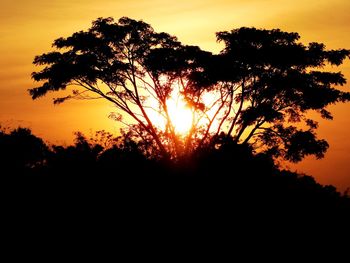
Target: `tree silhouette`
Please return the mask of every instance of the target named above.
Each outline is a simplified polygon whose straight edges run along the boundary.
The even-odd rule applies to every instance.
[[[39,138],[32,134],[31,130],[24,128],[19,127],[10,131],[0,127],[0,165],[3,175],[12,176],[16,175],[21,176],[26,172],[32,169],[35,169],[39,167],[44,163],[49,151],[47,146],[40,137]]]
[[[79,207],[84,199],[90,210],[91,204],[102,205],[109,209],[119,201],[134,210],[136,205],[144,204],[148,211],[150,204],[158,203],[162,214],[164,208],[174,205],[180,209],[179,213],[188,215],[202,210],[206,215],[213,214],[221,220],[248,210],[258,212],[256,215],[265,216],[268,208],[280,215],[282,210],[298,217],[307,215],[330,216],[337,220],[337,224],[342,221],[347,225],[349,220],[347,216],[350,206],[350,199],[347,193],[341,194],[331,185],[322,186],[309,176],[279,169],[269,154],[262,153],[256,154],[252,152],[252,146],[245,144],[236,144],[233,139],[218,149],[202,149],[185,162],[174,162],[166,160],[151,160],[142,152],[140,147],[125,134],[116,137],[101,130],[89,139],[79,132],[75,133],[74,145],[63,146],[57,145],[45,145],[41,139],[32,134],[28,128],[11,129],[0,129],[0,165],[1,179],[5,178],[6,188],[15,181],[16,195],[10,189],[11,197],[16,196],[21,202],[28,202],[35,195],[47,205],[51,205],[51,200],[57,200],[60,204],[65,198],[74,210]],[[79,203],[71,202],[72,198],[78,198]]]
[[[311,43],[306,46],[299,42],[299,35],[278,30],[264,30],[252,28],[243,28],[217,33],[217,39],[226,45],[220,54],[213,54],[194,46],[187,46],[180,43],[177,38],[166,33],[158,33],[147,23],[124,17],[115,22],[112,18],[98,18],[89,30],[75,33],[71,37],[55,39],[53,46],[58,50],[35,57],[34,64],[47,66],[41,70],[32,74],[34,81],[42,81],[41,86],[28,90],[33,99],[43,96],[50,91],[64,90],[68,86],[76,87],[71,95],[55,99],[56,104],[72,98],[81,98],[85,99],[102,98],[114,104],[119,111],[111,116],[126,125],[126,134],[154,158],[167,158],[179,160],[206,147],[216,148],[230,140],[237,144],[250,144],[261,151],[293,161],[300,161],[305,155],[314,154],[320,159],[328,147],[326,140],[319,140],[316,135],[317,122],[307,117],[310,111],[317,111],[324,119],[331,119],[333,115],[325,108],[330,104],[349,101],[350,94],[336,89],[335,85],[344,85],[346,81],[341,72],[329,72],[324,69],[327,64],[339,66],[350,53],[349,49],[327,50],[322,43]],[[169,98],[176,96],[187,103],[192,115],[191,128],[184,135],[178,132],[169,113]],[[153,112],[163,121],[155,121],[152,117]],[[304,123],[307,128],[301,129],[300,123]]]
[[[320,113],[322,118],[332,119],[332,114],[325,109],[328,105],[338,102],[344,102],[350,100],[350,93],[344,92],[334,88],[335,85],[343,85],[347,82],[341,72],[328,72],[323,69],[328,64],[337,66],[341,64],[345,58],[349,57],[350,51],[345,49],[335,50],[326,50],[324,45],[320,43],[311,43],[307,46],[298,42],[300,36],[296,33],[289,33],[278,30],[263,30],[243,27],[239,29],[217,33],[217,40],[225,43],[225,47],[219,55],[213,57],[203,72],[197,73],[197,87],[202,86],[211,89],[216,89],[230,94],[229,105],[235,104],[232,101],[239,105],[232,116],[233,121],[226,116],[223,118],[230,121],[227,135],[233,135],[236,142],[246,143],[251,142],[261,149],[265,149],[274,154],[292,161],[300,161],[305,155],[315,154],[318,158],[322,157],[328,146],[326,140],[317,140],[315,132],[318,123],[309,118],[307,113],[314,111]],[[301,121],[307,129],[299,129]],[[230,106],[228,111],[235,109]]]

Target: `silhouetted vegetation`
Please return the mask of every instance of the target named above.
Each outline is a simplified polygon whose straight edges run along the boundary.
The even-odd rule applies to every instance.
[[[177,206],[191,214],[197,209],[225,218],[235,212],[245,210],[256,211],[261,210],[260,215],[269,209],[278,213],[283,210],[300,216],[310,213],[345,217],[350,208],[350,199],[348,195],[339,193],[335,187],[320,185],[310,176],[280,169],[275,162],[276,158],[297,162],[309,154],[321,159],[329,146],[325,140],[317,138],[317,122],[311,119],[309,113],[317,111],[323,119],[333,119],[327,108],[330,104],[350,101],[350,93],[335,88],[347,82],[340,72],[326,71],[326,65],[339,66],[350,56],[349,49],[327,50],[322,43],[301,44],[297,33],[251,28],[242,28],[217,33],[217,40],[224,43],[224,49],[217,55],[197,47],[184,45],[175,37],[163,32],[157,34],[148,23],[124,17],[116,22],[111,18],[98,18],[89,30],[78,32],[69,37],[56,39],[53,44],[55,51],[36,56],[33,63],[44,68],[32,74],[33,80],[40,82],[40,86],[29,90],[31,97],[36,99],[52,92],[74,87],[72,94],[55,99],[53,103],[60,103],[73,98],[83,99],[102,98],[116,106],[117,111],[110,116],[125,125],[118,138],[102,130],[90,139],[77,132],[73,146],[48,145],[25,128],[0,131],[1,168],[6,178],[25,182],[25,187],[31,191],[40,187],[62,198],[68,186],[84,198],[90,196],[117,195],[120,200],[134,200],[133,205],[141,203],[147,206],[155,202],[165,207]],[[178,132],[169,112],[169,99],[175,96],[185,102],[191,111],[192,121],[189,130],[183,133]],[[152,112],[158,114],[158,122],[151,118]],[[99,199],[88,199],[92,203]]]
[[[86,199],[90,195],[114,195],[143,203],[154,202],[164,202],[164,206],[180,202],[184,209],[213,209],[217,211],[233,207],[251,210],[258,209],[277,209],[277,211],[309,212],[327,215],[345,215],[350,208],[350,197],[338,192],[334,186],[321,186],[310,176],[279,169],[274,163],[272,157],[264,153],[254,155],[250,146],[237,144],[232,140],[215,149],[203,149],[189,159],[184,159],[176,163],[161,159],[152,158],[145,156],[140,145],[129,139],[127,133],[117,138],[104,131],[97,132],[93,138],[86,138],[82,133],[76,133],[74,144],[69,146],[46,145],[41,139],[31,134],[30,129],[19,128],[12,130],[2,130],[0,134],[1,173],[11,181],[26,183],[20,185],[25,187],[28,197],[40,189],[48,194],[56,193],[58,198],[65,198],[67,189],[71,189],[78,195],[83,195]]]
[[[40,86],[29,90],[31,97],[36,99],[52,92],[74,87],[73,93],[62,98],[54,99],[56,104],[72,98],[102,98],[115,106],[119,111],[111,115],[116,120],[126,125],[126,130],[134,141],[144,141],[152,155],[175,160],[179,160],[205,148],[217,146],[218,142],[233,139],[238,144],[248,144],[255,149],[295,162],[302,160],[306,155],[314,155],[321,159],[329,146],[325,139],[318,139],[316,134],[317,122],[311,119],[308,113],[317,111],[323,119],[333,119],[326,107],[334,103],[350,101],[350,93],[337,89],[336,85],[343,85],[347,82],[341,72],[326,71],[328,65],[339,66],[350,56],[350,51],[345,49],[327,50],[324,44],[315,42],[305,45],[299,42],[300,36],[296,33],[284,32],[278,29],[268,30],[245,27],[217,33],[217,40],[224,43],[224,49],[218,54],[213,54],[198,47],[184,45],[175,37],[163,32],[158,33],[147,23],[124,17],[115,22],[112,18],[100,18],[94,21],[91,28],[85,31],[79,31],[68,37],[55,40],[53,44],[55,51],[36,56],[33,64],[46,67],[32,74],[34,80],[40,82]],[[192,114],[192,125],[187,133],[178,133],[169,113],[169,98],[174,96],[185,101]],[[152,114],[158,114],[158,121],[152,120]]]
[[[43,140],[33,135],[29,129],[25,128],[19,128],[11,130],[3,128],[0,131],[0,165],[2,172],[2,176],[15,177],[19,176],[23,174],[31,174],[31,172],[39,167],[43,166],[45,161],[48,156],[49,150],[47,146],[43,141]]]

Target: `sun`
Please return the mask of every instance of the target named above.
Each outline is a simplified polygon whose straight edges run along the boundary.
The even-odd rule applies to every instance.
[[[193,112],[188,106],[185,101],[183,97],[178,90],[174,90],[171,95],[166,101],[167,112],[171,123],[174,129],[177,136],[182,137],[186,136],[192,127],[193,125]],[[148,106],[146,110],[147,114],[154,125],[159,129],[165,131],[168,121],[165,114],[156,109],[160,107],[157,101],[151,97],[148,100]]]
[[[193,122],[192,113],[191,109],[188,108],[185,101],[181,98],[181,96],[175,94],[167,100],[167,104],[169,116],[172,123],[174,127],[176,133],[184,135],[188,133],[192,126]]]
[[[166,101],[166,105],[167,113],[165,112],[163,107],[160,107],[159,102],[152,96],[148,98],[147,114],[156,128],[162,131],[167,131],[168,125],[170,121],[176,135],[180,139],[184,139],[188,136],[192,136],[200,131],[200,128],[206,127],[209,129],[205,132],[209,133],[217,131],[222,124],[220,121],[220,115],[218,115],[218,111],[220,111],[220,101],[222,101],[222,93],[202,92],[200,102],[204,105],[204,109],[195,109],[193,106],[189,105],[184,97],[183,92],[178,87],[173,89],[170,95]]]

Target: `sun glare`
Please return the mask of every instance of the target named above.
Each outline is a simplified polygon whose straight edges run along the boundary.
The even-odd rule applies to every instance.
[[[191,128],[192,124],[192,114],[191,110],[187,107],[186,103],[182,100],[180,96],[175,95],[168,99],[167,102],[168,109],[171,121],[174,126],[176,132],[180,134],[184,134],[188,133]]]
[[[187,134],[191,128],[193,122],[191,109],[189,108],[184,100],[177,90],[174,90],[170,97],[166,100],[170,120],[176,132],[179,136],[183,135],[183,136]],[[152,98],[149,98],[148,102],[150,106],[147,113],[154,124],[160,129],[165,130],[166,124],[166,119],[163,114],[162,114],[156,110],[157,106],[156,106],[158,102]]]

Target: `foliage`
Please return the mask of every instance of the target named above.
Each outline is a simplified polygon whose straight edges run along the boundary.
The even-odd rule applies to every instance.
[[[39,138],[32,134],[30,129],[21,127],[11,130],[5,129],[0,127],[0,166],[4,174],[12,175],[12,174],[35,168],[43,164],[46,157],[48,153],[48,148],[41,138]]]
[[[327,50],[322,43],[311,43],[307,45],[300,43],[298,34],[285,32],[278,29],[268,30],[252,28],[242,28],[217,33],[217,40],[224,43],[225,47],[219,54],[203,51],[199,47],[182,45],[175,37],[165,33],[156,33],[148,23],[124,17],[115,22],[112,18],[100,18],[94,21],[90,30],[78,32],[69,37],[55,40],[53,46],[57,50],[35,57],[34,64],[46,66],[41,70],[32,74],[34,81],[42,81],[41,86],[28,90],[33,99],[43,96],[50,91],[64,90],[69,86],[81,87],[71,95],[56,99],[54,103],[59,103],[71,98],[102,98],[114,104],[119,111],[111,116],[128,127],[125,133],[153,158],[163,158],[178,161],[207,147],[219,147],[224,141],[232,139],[237,144],[250,144],[259,152],[263,152],[292,161],[300,161],[305,155],[314,155],[318,158],[322,158],[328,147],[327,141],[316,138],[317,122],[308,118],[309,112],[316,111],[325,119],[333,119],[326,107],[334,103],[350,101],[350,93],[337,89],[336,85],[343,85],[347,82],[341,72],[332,72],[324,70],[327,65],[338,66],[350,55],[350,51],[345,49]],[[177,96],[187,103],[192,115],[192,126],[185,134],[179,134],[169,112],[169,99],[173,96]],[[152,113],[157,113],[158,120],[152,119]]]
[[[321,186],[312,177],[278,169],[268,154],[253,154],[251,146],[230,142],[222,145],[217,149],[202,149],[189,159],[177,163],[151,160],[143,155],[132,141],[126,137],[114,138],[104,131],[100,131],[91,139],[78,132],[73,145],[66,146],[54,145],[48,146],[39,138],[31,134],[29,129],[19,128],[11,131],[2,131],[0,138],[1,174],[16,181],[18,187],[24,182],[24,193],[28,193],[26,198],[33,196],[33,191],[46,192],[45,196],[40,195],[40,199],[46,198],[54,193],[60,204],[62,198],[68,198],[66,190],[73,189],[79,200],[87,198],[96,203],[95,197],[104,202],[101,197],[108,193],[113,198],[117,195],[123,203],[126,199],[135,198],[137,203],[144,202],[147,206],[149,201],[159,202],[165,205],[172,200],[176,203],[183,199],[182,208],[193,209],[202,208],[206,210],[231,213],[231,207],[240,206],[248,210],[274,208],[279,213],[282,208],[303,216],[302,211],[331,216],[345,215],[350,207],[350,196],[340,194],[334,186]],[[113,144],[101,147],[106,138],[113,139]],[[109,209],[114,209],[114,199],[111,200]]]

